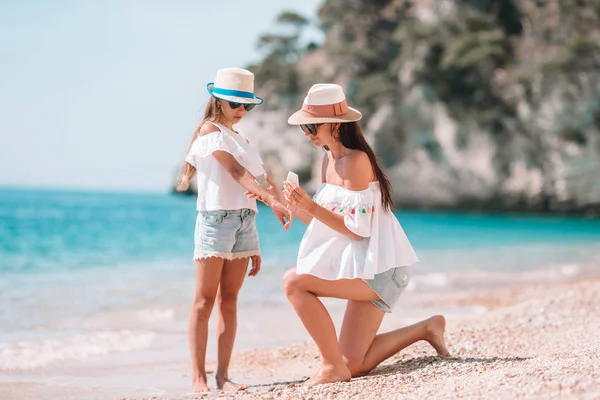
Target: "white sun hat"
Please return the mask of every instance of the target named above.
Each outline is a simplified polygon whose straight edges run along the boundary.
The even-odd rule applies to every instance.
[[[353,108],[348,106],[342,87],[336,84],[323,83],[313,85],[304,100],[302,108],[289,117],[288,123],[292,125],[297,125],[317,123],[338,122],[352,122],[360,120],[362,116],[361,112]]]
[[[207,91],[214,97],[228,101],[243,104],[256,104],[258,105],[263,103],[263,99],[254,95],[254,74],[247,70],[239,68],[225,68],[217,70],[215,81],[207,84]]]

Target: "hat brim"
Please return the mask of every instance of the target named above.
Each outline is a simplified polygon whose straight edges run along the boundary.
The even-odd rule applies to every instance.
[[[257,96],[253,98],[223,95],[219,94],[215,94],[212,89],[213,89],[213,83],[209,83],[207,86],[207,89],[211,96],[220,99],[237,103],[242,104],[253,104],[260,105],[265,101],[263,99]]]
[[[362,113],[359,111],[351,107],[348,107],[348,112],[342,115],[337,116],[325,117],[315,117],[301,110],[297,111],[288,118],[288,124],[293,125],[298,125],[318,123],[335,123],[354,122],[359,121],[362,117]]]

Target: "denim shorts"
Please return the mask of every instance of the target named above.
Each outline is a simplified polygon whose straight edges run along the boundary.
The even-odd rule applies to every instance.
[[[386,313],[391,313],[395,304],[402,293],[406,288],[410,279],[410,266],[404,266],[402,267],[396,267],[382,273],[376,274],[373,279],[365,279],[365,281],[380,298],[380,300],[375,300],[371,302]]]
[[[256,227],[256,212],[250,209],[241,209],[237,210],[199,211],[196,222],[194,240],[194,260],[212,257],[224,258],[228,260],[247,257],[260,254],[258,234]]]

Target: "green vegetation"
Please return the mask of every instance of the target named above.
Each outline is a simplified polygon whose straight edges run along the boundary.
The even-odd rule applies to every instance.
[[[351,104],[362,110],[365,116],[364,127],[383,106],[393,106],[394,126],[403,127],[404,142],[421,143],[432,159],[444,161],[444,153],[435,137],[411,126],[431,126],[433,114],[414,115],[424,104],[440,106],[459,127],[456,139],[459,148],[466,147],[476,135],[487,135],[495,144],[494,168],[498,175],[496,187],[489,196],[502,196],[503,182],[509,178],[512,163],[522,159],[528,167],[540,170],[543,181],[538,197],[532,199],[544,209],[559,209],[562,203],[578,202],[575,197],[585,197],[588,203],[600,204],[600,172],[596,168],[571,172],[570,165],[579,165],[573,153],[600,156],[600,0],[439,0],[426,2],[415,0],[324,0],[316,22],[290,12],[282,13],[276,21],[289,33],[285,35],[265,34],[258,41],[265,55],[263,61],[250,67],[256,74],[257,83],[270,99],[269,108],[296,109],[308,87],[317,81],[336,81],[345,87]],[[305,45],[301,40],[304,29],[311,24],[319,27],[326,37],[322,43]],[[572,190],[569,185],[571,173],[586,176],[587,182]],[[421,93],[418,102],[410,95],[416,92]],[[396,152],[403,153],[401,143]]]

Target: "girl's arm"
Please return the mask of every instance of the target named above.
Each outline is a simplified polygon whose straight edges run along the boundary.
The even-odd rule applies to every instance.
[[[267,175],[265,175],[267,181],[271,186],[265,190],[270,192],[281,204],[286,203],[286,200],[281,190],[277,184]],[[313,217],[305,211],[295,206],[288,206],[291,212],[292,216],[296,218],[302,222],[307,225],[312,221]],[[266,200],[249,191],[246,191],[246,195],[247,197],[256,199],[266,204],[267,202]]]
[[[242,166],[238,162],[231,154],[225,151],[215,151],[212,154],[219,163],[229,172],[233,179],[243,186],[246,190],[263,199],[265,203],[271,207],[274,213],[281,223],[284,229],[288,229],[293,218],[291,211],[281,204],[273,194],[268,190],[259,185],[256,181],[253,175]]]
[[[291,211],[292,216],[296,218],[302,222],[307,225],[312,221],[313,217],[305,211],[295,206],[288,206]],[[267,180],[270,184],[271,188],[266,189],[276,197],[278,201],[282,203],[282,204],[286,202],[280,189],[276,185],[267,174]],[[262,198],[254,194],[247,190],[246,195],[250,198],[254,198],[266,204],[266,201]],[[278,194],[281,193],[281,196]]]

